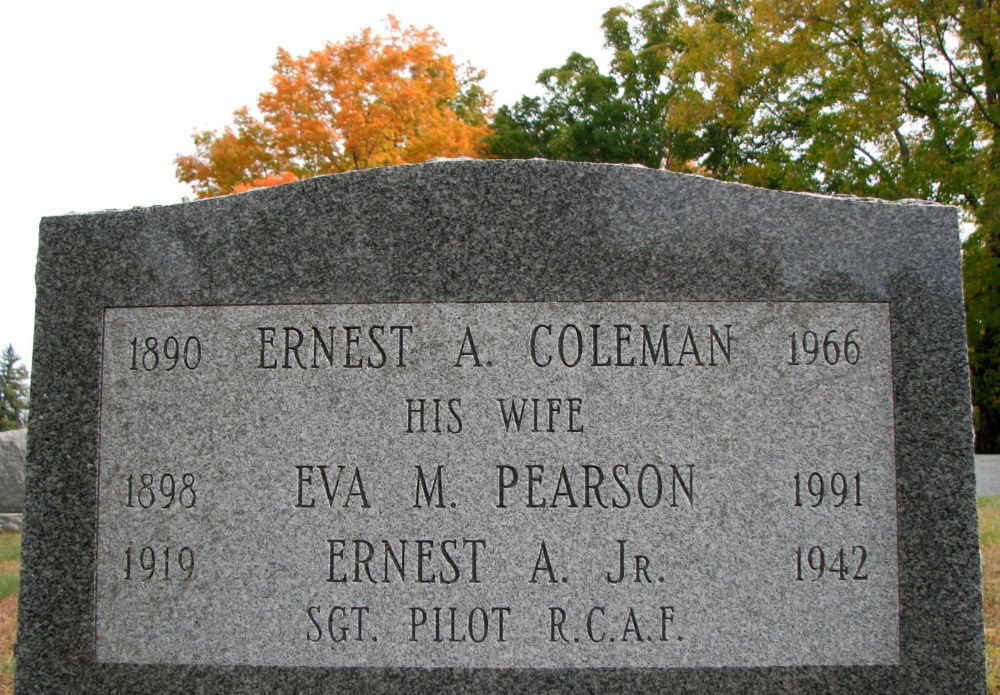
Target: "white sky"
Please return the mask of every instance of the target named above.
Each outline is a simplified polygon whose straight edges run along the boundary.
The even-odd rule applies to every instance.
[[[488,4],[464,0],[396,1],[289,0],[222,2],[212,0],[51,2],[9,3],[0,16],[0,56],[3,68],[0,96],[0,136],[6,140],[2,148],[0,232],[3,288],[0,292],[0,347],[10,342],[30,367],[34,314],[34,272],[39,218],[50,215],[179,202],[191,189],[175,181],[173,160],[177,153],[194,151],[190,136],[195,129],[218,129],[229,123],[236,107],[255,104],[257,95],[268,88],[275,51],[280,46],[298,55],[353,34],[366,25],[382,30],[382,19],[391,12],[405,25],[435,26],[458,61],[468,61],[488,73],[485,87],[496,92],[496,105],[513,102],[522,95],[539,93],[533,81],[543,68],[561,65],[572,50],[606,61],[600,24],[602,15],[616,0],[513,0]]]

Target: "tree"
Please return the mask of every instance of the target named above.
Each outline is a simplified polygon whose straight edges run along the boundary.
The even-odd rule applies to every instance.
[[[687,29],[685,53],[678,78],[687,88],[681,93],[688,107],[671,112],[666,126],[694,130],[704,149],[699,161],[717,175],[765,186],[894,198],[913,197],[962,206],[976,229],[964,244],[964,268],[973,397],[977,412],[977,451],[1000,452],[1000,164],[1000,17],[994,0],[733,0],[690,4],[692,21]],[[717,142],[707,136],[714,131],[727,134]],[[699,89],[698,84],[712,84],[712,90]]]
[[[420,162],[435,156],[477,156],[482,153],[484,136],[488,133],[493,98],[479,85],[485,74],[467,65],[456,65],[451,55],[442,54],[446,44],[432,28],[403,28],[391,15],[387,21],[388,36],[374,35],[370,29],[297,58],[279,48],[269,91],[259,95],[260,120],[246,106],[234,112],[234,123],[220,134],[210,130],[194,134],[195,153],[176,157],[177,179],[192,184],[197,195],[202,198],[324,174],[389,165]]]
[[[979,136],[986,112],[975,108],[972,96],[985,89],[958,18],[947,14],[955,0],[730,0],[707,3],[687,3],[691,20],[683,31],[684,57],[677,63],[678,105],[668,117],[667,127],[690,129],[700,142],[699,162],[714,174],[760,185],[894,198],[915,197],[976,207],[980,204],[979,175],[986,150]]]
[[[673,35],[681,19],[677,2],[650,4],[638,10],[615,7],[605,14],[603,24],[607,45],[615,50],[609,74],[602,74],[595,60],[574,52],[562,67],[545,69],[537,79],[546,89],[545,98],[524,97],[514,105],[501,107],[495,116],[492,135],[487,138],[492,155],[507,158],[545,157],[551,159],[643,164],[659,168],[666,153],[670,151],[669,132],[663,126],[672,93],[661,88],[662,79],[671,72],[678,54]]]
[[[8,344],[0,354],[0,431],[16,429],[25,426],[28,407],[28,370],[22,365],[17,365],[21,358],[15,352],[12,345]]]
[[[625,133],[660,132],[644,140],[660,150],[631,160],[678,170],[696,170],[711,176],[773,188],[895,198],[919,198],[961,206],[975,230],[964,244],[972,387],[978,416],[978,451],[1000,451],[1000,6],[993,0],[671,0],[650,3],[640,9],[614,8],[603,17],[607,45],[615,50],[609,84],[597,104],[656,104],[656,108],[628,108]],[[493,152],[522,150],[557,158],[589,158],[582,148],[567,153],[557,146],[568,130],[586,130],[588,124],[550,125],[560,117],[565,92],[575,93],[598,72],[594,70],[570,72],[569,87],[547,81],[545,97],[498,110]],[[583,108],[573,114],[597,123]],[[643,99],[629,101],[628,94],[644,93]],[[597,156],[606,157],[615,150],[605,147]],[[600,117],[608,118],[609,108],[600,107]]]

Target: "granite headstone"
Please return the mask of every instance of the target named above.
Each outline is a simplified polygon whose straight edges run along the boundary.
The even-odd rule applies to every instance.
[[[948,207],[781,193],[640,168],[536,161],[450,161],[345,174],[186,205],[51,218],[42,221],[16,686],[19,692],[675,692],[983,692],[985,684],[974,470],[956,211]]]

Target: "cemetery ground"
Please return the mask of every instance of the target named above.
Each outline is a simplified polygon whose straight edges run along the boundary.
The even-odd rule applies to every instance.
[[[13,692],[14,661],[13,650],[16,635],[17,613],[17,597],[19,582],[21,537],[19,533],[1,533],[0,538],[0,695],[7,695]]]
[[[978,498],[980,540],[983,572],[983,591],[986,633],[986,656],[988,675],[988,694],[1000,695],[1000,496]],[[19,533],[1,533],[0,538],[0,695],[9,695],[13,692],[14,660],[13,650],[16,634],[17,610],[17,596],[19,581],[21,537]]]
[[[983,576],[983,592],[986,632],[986,649],[988,692],[992,695],[1000,693],[1000,496],[982,497],[978,498],[980,540]]]

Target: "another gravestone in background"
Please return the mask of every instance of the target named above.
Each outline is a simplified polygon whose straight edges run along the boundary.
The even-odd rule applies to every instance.
[[[0,432],[0,530],[19,530],[24,505],[25,487],[25,465],[27,430],[21,429]]]
[[[975,455],[977,497],[1000,495],[1000,455]]]
[[[190,691],[403,692],[519,690],[673,692],[982,692],[985,680],[970,415],[956,214],[949,208],[778,193],[638,168],[546,162],[465,161],[353,173],[196,204],[43,220],[39,255],[32,435],[18,649],[19,691],[182,692]]]

